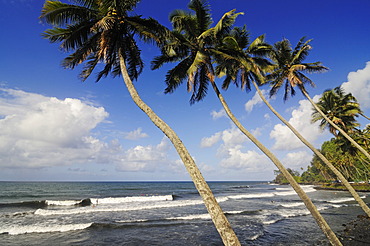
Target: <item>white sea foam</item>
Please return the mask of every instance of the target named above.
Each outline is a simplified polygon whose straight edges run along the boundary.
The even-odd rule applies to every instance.
[[[335,199],[327,202],[332,203],[343,203],[351,201],[355,201],[356,200],[352,197],[347,197],[349,198],[343,198]],[[359,197],[362,199],[366,198],[365,194],[364,196]]]
[[[199,220],[197,219],[206,220],[210,220],[211,218],[209,214],[191,214],[193,215],[183,216],[175,217],[165,218],[168,220]]]
[[[342,203],[352,201],[356,200],[355,199],[351,197],[347,197],[349,198],[341,198],[328,201],[329,203],[333,203],[337,204],[338,203]]]
[[[83,201],[81,200],[46,200],[45,203],[50,206],[72,206],[77,205]]]
[[[16,235],[30,233],[37,233],[58,232],[63,232],[77,230],[82,230],[87,228],[91,226],[93,224],[91,223],[87,223],[83,224],[79,224],[59,225],[14,225],[7,227],[0,227],[0,234],[7,233],[12,235]]]
[[[137,220],[119,220],[114,222],[119,223],[131,223],[146,222],[150,220],[143,219],[139,219]]]
[[[239,195],[227,196],[231,199],[243,199],[256,198],[273,197],[276,195],[273,193],[256,193],[254,194],[241,194]]]
[[[225,196],[223,197],[216,197],[217,202],[219,203],[224,202],[230,199],[228,198],[230,197]]]
[[[279,194],[283,196],[286,195],[291,195],[296,194],[295,190],[291,187],[286,187],[288,188],[283,187],[285,188],[276,188],[277,191],[286,191],[284,192],[276,192],[276,194]],[[302,190],[306,193],[312,192],[316,192],[318,190],[314,189],[314,186],[312,185],[301,185]]]
[[[197,200],[186,200],[162,201],[140,202],[131,202],[115,204],[101,204],[99,198],[99,202],[97,206],[80,207],[76,208],[68,209],[53,210],[45,209],[37,209],[35,212],[36,215],[48,216],[49,215],[59,215],[80,214],[87,213],[108,212],[117,212],[128,211],[145,210],[163,208],[179,207],[196,205],[203,204],[203,201],[199,199]]]
[[[279,190],[283,190],[284,191],[291,190],[291,188],[283,188],[279,187],[274,189]]]
[[[302,202],[296,202],[292,203],[282,203],[278,204],[281,205],[281,206],[289,208],[292,207],[304,206],[304,203]]]
[[[171,195],[165,195],[161,196],[142,196],[122,197],[112,197],[96,199],[97,198],[91,198],[91,200],[93,203],[104,204],[113,204],[126,203],[143,202],[162,201],[171,201],[173,200],[173,196]]]
[[[245,211],[227,211],[227,214],[240,214],[244,212]]]
[[[249,237],[249,240],[253,241],[258,239],[259,237],[263,235],[263,233],[259,234],[257,234],[253,236]]]
[[[90,201],[94,204],[113,204],[141,202],[163,201],[172,201],[174,196],[170,195],[157,196],[151,195],[143,195],[143,196],[121,197],[96,198],[90,198]],[[84,200],[46,200],[45,203],[49,206],[72,206],[80,204]]]
[[[294,195],[297,193],[293,190],[289,191],[279,192],[273,193],[277,196],[287,196]]]
[[[283,217],[286,218],[298,216],[305,215],[309,215],[310,213],[308,209],[304,208],[305,209],[288,209],[290,210],[282,209],[277,211],[278,214]]]
[[[272,220],[267,220],[262,222],[263,224],[268,225],[273,224],[279,221],[280,220],[282,219],[270,219]]]
[[[313,185],[301,185],[301,188],[307,193],[312,192],[316,192],[317,191],[314,187]]]

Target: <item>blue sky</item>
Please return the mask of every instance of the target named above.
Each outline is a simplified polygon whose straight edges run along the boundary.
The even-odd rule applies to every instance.
[[[1,55],[0,60],[0,180],[97,181],[190,180],[179,158],[168,140],[133,103],[121,79],[106,78],[96,84],[93,77],[82,83],[78,78],[80,67],[74,70],[66,70],[60,67],[61,60],[67,55],[59,50],[57,44],[50,44],[39,35],[48,27],[38,20],[44,0],[0,0]],[[365,114],[370,115],[370,1],[360,0],[353,2],[341,0],[314,1],[304,2],[289,0],[282,1],[209,0],[215,22],[226,12],[233,9],[246,14],[238,17],[237,26],[246,24],[253,38],[265,33],[268,42],[273,43],[287,37],[294,45],[303,35],[313,39],[312,44],[313,48],[307,62],[321,61],[331,69],[327,73],[311,75],[317,87],[307,89],[312,97],[317,98],[324,90],[344,84],[345,92],[351,92],[358,99]],[[187,147],[207,180],[272,180],[275,166],[247,139],[237,131],[223,113],[219,102],[211,89],[205,100],[194,105],[189,104],[190,96],[182,86],[174,94],[164,95],[164,77],[169,65],[152,72],[149,67],[150,61],[159,52],[155,47],[143,46],[142,51],[146,67],[143,73],[135,84],[143,100],[176,131]],[[234,113],[246,127],[288,167],[299,170],[308,166],[313,154],[300,144],[261,103],[253,90],[249,93],[231,88],[223,94]],[[317,126],[309,123],[311,107],[299,92],[284,104],[281,93],[270,101],[282,115],[294,125],[317,147],[332,136],[327,132],[321,132]],[[167,15],[174,9],[187,9],[187,0],[142,0],[135,12],[146,17],[151,16],[170,28]],[[359,119],[363,127],[370,122]]]

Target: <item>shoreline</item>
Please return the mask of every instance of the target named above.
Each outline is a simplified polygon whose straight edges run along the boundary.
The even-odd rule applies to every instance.
[[[326,186],[325,184],[321,184],[319,185],[314,185],[314,187],[313,188],[317,190],[326,190],[343,191],[348,191],[346,187],[342,185],[337,185],[337,184],[334,186]],[[357,185],[352,185],[356,192],[370,192],[370,186],[368,185],[366,186],[362,185],[358,187],[355,186]],[[364,188],[365,187],[367,188]]]

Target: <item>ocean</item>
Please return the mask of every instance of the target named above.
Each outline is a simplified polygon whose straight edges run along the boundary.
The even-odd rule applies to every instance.
[[[222,245],[222,242],[192,182],[0,182],[0,245],[6,246],[35,245],[170,245]],[[271,184],[267,182],[210,182],[209,184],[239,239],[242,245],[328,245],[327,240],[308,211],[290,186]],[[344,230],[343,224],[355,220],[357,215],[364,214],[348,192],[340,191],[316,190],[311,186],[302,186],[334,231],[339,234]],[[365,193],[358,193],[369,204],[370,200]]]

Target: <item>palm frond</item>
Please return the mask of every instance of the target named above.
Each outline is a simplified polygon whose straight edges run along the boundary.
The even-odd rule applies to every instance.
[[[46,1],[42,9],[40,19],[43,21],[56,27],[64,27],[68,25],[80,22],[86,20],[93,19],[97,17],[97,12],[96,10],[81,6],[68,4],[57,1]]]
[[[165,93],[170,93],[174,92],[177,87],[186,79],[188,75],[187,71],[189,67],[192,63],[193,58],[192,57],[188,57],[180,62],[173,68],[168,71],[166,75],[166,79],[165,80],[167,87],[165,90]]]
[[[194,89],[190,100],[190,104],[194,104],[196,102],[203,100],[207,93],[209,81],[209,70],[205,64],[203,64],[199,69],[200,71],[195,75],[196,77],[194,80]]]
[[[91,55],[90,57],[86,59],[86,62],[84,67],[82,71],[79,76],[82,81],[84,81],[90,76],[92,72],[95,68],[96,66],[99,62],[99,58],[96,56]],[[99,81],[100,78],[99,78],[95,81]]]
[[[133,31],[145,42],[153,44],[160,45],[165,41],[168,39],[171,34],[169,30],[165,27],[161,25],[158,21],[152,18],[148,18],[146,19],[142,18],[139,16],[131,16],[126,18],[126,20],[130,25],[132,27],[136,30]]]
[[[238,13],[235,13],[235,9],[224,14],[215,26],[206,30],[207,31],[202,32],[198,39],[205,39],[211,37],[215,38],[219,37],[226,32],[230,31],[231,27],[234,23],[238,15],[244,14],[242,12]]]
[[[188,6],[188,8],[194,11],[195,13],[196,18],[197,22],[196,29],[197,33],[201,33],[208,29],[211,24],[212,24],[212,20],[210,12],[210,7],[206,0],[191,0]]]

